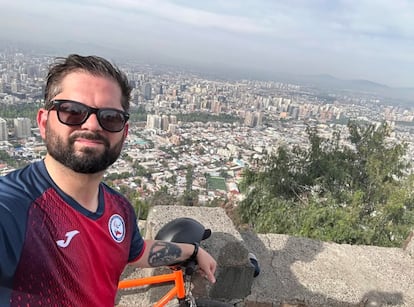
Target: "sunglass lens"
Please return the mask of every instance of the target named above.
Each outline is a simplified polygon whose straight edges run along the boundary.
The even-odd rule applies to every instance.
[[[125,119],[124,115],[120,112],[115,110],[100,110],[99,118],[101,126],[105,129],[109,131],[116,132],[121,131],[123,128],[125,123]]]
[[[67,124],[74,125],[78,125],[82,123],[88,115],[88,110],[84,105],[68,102],[66,102],[59,105],[59,116],[61,121]]]

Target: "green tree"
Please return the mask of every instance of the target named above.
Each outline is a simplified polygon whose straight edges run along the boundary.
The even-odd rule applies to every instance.
[[[188,165],[187,167],[186,180],[186,191],[190,193],[192,190],[193,181],[194,167],[192,165]]]
[[[172,195],[168,192],[168,188],[165,186],[163,186],[151,196],[147,199],[148,202],[150,206],[169,205],[176,205],[177,203],[177,199]]]
[[[241,220],[252,225],[258,232],[274,232],[305,236],[318,239],[353,244],[367,244],[385,246],[399,246],[414,224],[414,211],[412,191],[414,179],[406,174],[409,164],[403,159],[407,148],[404,143],[395,143],[390,141],[390,127],[385,123],[378,125],[367,125],[348,122],[349,137],[348,144],[342,143],[338,132],[334,132],[331,138],[324,139],[319,136],[316,129],[308,127],[309,148],[304,149],[297,146],[290,150],[281,146],[277,152],[258,164],[259,170],[245,169],[240,187],[245,196],[238,208],[238,213]]]
[[[179,204],[186,206],[197,206],[198,204],[198,198],[199,194],[198,191],[193,191],[195,190],[189,191],[186,190],[181,196],[178,200]]]
[[[140,199],[141,198],[136,198],[132,200],[132,204],[134,208],[138,219],[142,220],[146,220],[150,209],[151,205],[148,201]]]

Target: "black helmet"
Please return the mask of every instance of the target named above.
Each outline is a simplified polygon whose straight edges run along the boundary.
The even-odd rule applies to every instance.
[[[199,242],[208,238],[211,234],[211,229],[205,229],[203,225],[197,221],[191,218],[184,217],[182,218],[177,218],[169,222],[162,227],[158,232],[155,237],[156,240],[160,240],[178,243],[190,243]]]

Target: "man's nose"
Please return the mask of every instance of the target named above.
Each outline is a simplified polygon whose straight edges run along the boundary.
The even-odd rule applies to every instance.
[[[82,124],[82,128],[86,128],[93,131],[102,130],[102,128],[98,121],[97,114],[90,114],[86,121]]]

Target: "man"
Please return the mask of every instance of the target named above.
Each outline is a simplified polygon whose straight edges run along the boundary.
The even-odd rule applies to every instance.
[[[128,131],[128,113],[131,88],[125,75],[102,57],[71,55],[67,58],[58,60],[49,70],[45,90],[45,106],[37,112],[37,121],[41,135],[47,147],[47,153],[45,159],[13,172],[0,179],[0,306],[113,306],[120,276],[127,262],[142,267],[151,267],[168,265],[193,257],[197,259],[200,269],[211,282],[215,282],[216,262],[206,251],[196,245],[144,240],[139,233],[133,208],[126,199],[101,181],[105,171],[119,156]]]

